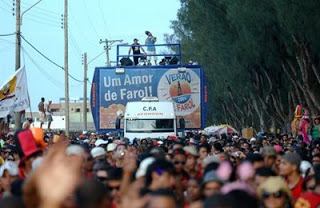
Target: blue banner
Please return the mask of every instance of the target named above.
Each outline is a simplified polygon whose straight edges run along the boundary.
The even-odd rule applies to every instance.
[[[102,131],[108,129],[114,129],[114,125],[116,118],[119,113],[124,113],[127,102],[136,101],[140,101],[144,97],[158,97],[158,100],[173,101],[177,118],[185,118],[186,128],[193,129],[199,129],[203,127],[204,118],[206,106],[203,102],[208,100],[204,98],[206,87],[204,84],[204,73],[200,66],[169,67],[163,66],[154,66],[152,67],[128,67],[124,68],[124,73],[120,74],[116,74],[116,69],[111,67],[105,68],[96,68],[92,86],[91,102],[93,115],[96,125],[96,129]]]

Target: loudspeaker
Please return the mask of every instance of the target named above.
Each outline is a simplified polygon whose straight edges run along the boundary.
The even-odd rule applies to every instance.
[[[132,60],[129,58],[123,58],[120,60],[121,66],[132,66],[133,64]]]
[[[178,64],[179,60],[177,57],[173,57],[170,61],[169,63],[170,65],[174,65]]]

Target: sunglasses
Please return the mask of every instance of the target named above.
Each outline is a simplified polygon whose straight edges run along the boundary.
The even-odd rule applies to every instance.
[[[185,165],[186,162],[184,161],[174,161],[175,166],[176,165],[180,164]]]
[[[97,180],[101,182],[107,181],[109,179],[106,177],[96,177]]]
[[[273,192],[274,193],[266,192],[267,191],[263,192],[262,197],[265,199],[270,198],[270,196],[273,196],[275,198],[280,198],[285,194],[281,191]]]
[[[314,191],[316,187],[316,185],[307,187],[305,188],[308,190]]]
[[[114,190],[119,191],[120,190],[120,186],[113,186],[115,187],[108,186],[108,189],[110,192]]]

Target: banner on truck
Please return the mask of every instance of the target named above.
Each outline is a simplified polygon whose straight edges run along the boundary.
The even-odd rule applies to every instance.
[[[96,114],[94,117],[97,127],[101,129],[114,129],[118,112],[125,112],[125,107],[127,102],[136,101],[140,101],[144,97],[157,97],[161,101],[170,101],[174,102],[175,112],[178,120],[183,117],[185,120],[185,128],[201,128],[201,114],[203,107],[203,84],[201,68],[183,68],[183,70],[176,68],[126,68],[124,74],[115,74],[115,69],[107,68],[97,68],[92,89],[92,109],[96,108]]]

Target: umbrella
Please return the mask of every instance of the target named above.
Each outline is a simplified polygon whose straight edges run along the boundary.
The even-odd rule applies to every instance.
[[[215,126],[211,126],[204,129],[209,135],[213,135],[230,134],[238,134],[238,131],[237,131],[231,126],[227,124],[222,124],[224,125]]]

